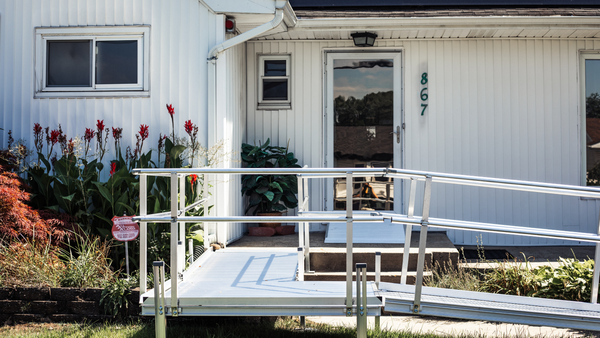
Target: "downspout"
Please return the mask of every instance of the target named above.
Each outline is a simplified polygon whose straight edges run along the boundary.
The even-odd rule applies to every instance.
[[[247,41],[257,36],[275,28],[280,25],[284,17],[284,7],[276,8],[275,17],[270,21],[235,37],[225,41],[215,46],[209,51],[208,58],[208,118],[208,143],[207,148],[210,149],[217,141],[217,65],[218,55],[228,49],[234,46]],[[218,224],[215,229],[216,231],[215,236],[217,241],[227,244],[228,238],[226,227],[224,233],[220,233]]]
[[[228,49],[234,46],[247,41],[257,36],[275,28],[280,25],[284,17],[284,9],[283,8],[276,8],[275,17],[270,21],[215,46],[209,51],[207,61],[208,59],[208,119],[214,123],[216,120],[216,97],[217,93],[216,86],[216,70],[218,55]],[[213,125],[211,128],[211,123],[209,123],[208,134],[208,148],[209,148],[216,143],[215,130]]]

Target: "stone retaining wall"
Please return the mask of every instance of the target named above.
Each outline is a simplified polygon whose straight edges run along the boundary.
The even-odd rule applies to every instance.
[[[103,289],[55,288],[0,288],[0,325],[8,323],[35,322],[71,322],[105,320],[114,318],[103,314],[103,310],[99,303]],[[132,317],[139,316],[140,311],[139,302],[139,291],[133,291],[129,298],[130,303],[125,316]]]

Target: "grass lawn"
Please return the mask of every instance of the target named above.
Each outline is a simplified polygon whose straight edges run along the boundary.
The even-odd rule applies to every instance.
[[[256,323],[235,319],[219,319],[210,321],[203,317],[196,322],[188,320],[176,323],[169,322],[167,332],[167,337],[235,338],[293,337],[356,338],[356,330],[353,329],[323,325],[308,325],[306,330],[300,329],[298,321],[289,318],[279,319],[274,323]],[[126,323],[81,324],[63,323],[29,324],[23,324],[12,326],[5,326],[0,328],[0,334],[1,338],[24,337],[41,337],[45,338],[64,337],[83,337],[88,338],[103,337],[133,337],[138,338],[155,336],[153,321],[136,321]],[[394,338],[436,338],[441,336],[430,334],[423,334],[404,332],[379,332],[369,331],[369,337]]]

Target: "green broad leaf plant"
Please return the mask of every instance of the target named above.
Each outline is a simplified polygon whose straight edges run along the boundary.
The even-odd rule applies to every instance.
[[[244,213],[254,215],[258,213],[281,212],[286,210],[295,208],[298,204],[297,196],[297,177],[294,175],[242,175],[242,195],[248,197],[248,203]],[[288,151],[289,145],[285,147],[272,146],[269,138],[263,145],[254,146],[246,143],[242,144],[242,151],[241,155],[243,163],[249,168],[300,168],[295,157],[293,152]]]

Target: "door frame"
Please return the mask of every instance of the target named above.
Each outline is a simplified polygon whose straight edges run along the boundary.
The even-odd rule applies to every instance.
[[[323,109],[324,153],[324,167],[332,168],[334,163],[333,152],[334,128],[333,95],[333,61],[336,59],[392,59],[394,63],[393,72],[393,78],[394,120],[393,127],[394,131],[400,126],[400,143],[394,142],[394,168],[404,168],[405,158],[404,152],[405,148],[404,85],[403,77],[404,71],[404,67],[402,55],[403,49],[383,50],[324,50],[324,70],[323,83],[324,93],[323,100],[324,105]],[[404,209],[403,179],[394,179],[394,212],[401,213]],[[333,179],[324,179],[324,195],[325,199],[324,210],[334,210],[333,191]],[[362,213],[369,213],[372,211],[362,211]],[[353,211],[356,213],[361,213],[361,211]]]

